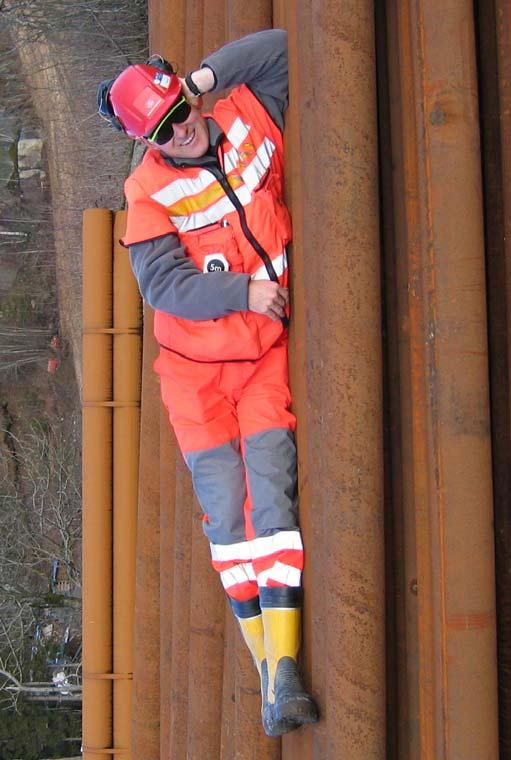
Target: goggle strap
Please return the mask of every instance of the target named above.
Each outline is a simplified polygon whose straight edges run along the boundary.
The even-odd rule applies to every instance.
[[[155,130],[148,139],[155,141],[159,131],[172,114],[176,111],[176,109],[180,107],[186,100],[183,95],[180,99],[169,111],[159,124]]]

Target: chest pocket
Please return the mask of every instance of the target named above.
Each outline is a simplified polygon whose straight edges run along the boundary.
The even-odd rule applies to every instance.
[[[236,241],[231,224],[224,225],[220,223],[192,232],[188,232],[180,237],[187,248],[187,252],[202,272],[228,271],[243,272],[243,258]]]

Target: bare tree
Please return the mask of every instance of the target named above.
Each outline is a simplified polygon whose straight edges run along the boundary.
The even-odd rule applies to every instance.
[[[9,452],[4,454],[0,468],[0,482],[3,486],[0,498],[0,595],[8,584],[11,598],[22,600],[34,597],[34,583],[38,577],[44,580],[48,578],[48,570],[50,562],[57,560],[66,568],[69,580],[76,585],[81,584],[78,557],[81,535],[81,499],[79,477],[79,452],[68,435],[74,429],[78,436],[77,421],[67,429],[49,423],[34,421],[25,433],[16,435],[10,430],[4,430],[3,434],[9,442]],[[14,458],[16,477],[12,478],[12,460],[9,468],[8,457]]]

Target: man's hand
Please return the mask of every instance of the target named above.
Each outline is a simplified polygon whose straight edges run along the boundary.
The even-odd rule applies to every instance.
[[[289,299],[289,292],[287,288],[280,286],[277,282],[262,280],[250,280],[248,287],[248,310],[256,312],[265,315],[275,321],[280,320],[285,314],[285,308]]]
[[[212,70],[206,66],[190,73],[193,81],[203,95],[208,92],[214,87],[215,79]],[[199,108],[202,106],[202,98],[194,95],[187,85],[184,77],[178,77],[181,84],[183,94],[190,105]]]

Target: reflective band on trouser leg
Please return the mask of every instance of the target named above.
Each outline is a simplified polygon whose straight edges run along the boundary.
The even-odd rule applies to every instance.
[[[204,531],[212,546],[216,544],[228,545],[232,551],[229,561],[217,563],[213,561],[213,566],[220,574],[220,579],[229,597],[236,600],[246,600],[257,596],[258,590],[255,574],[250,557],[246,557],[243,549],[238,552],[237,547],[245,545],[244,504],[246,500],[246,486],[244,466],[241,456],[239,439],[234,439],[225,444],[200,451],[187,452],[183,455],[191,472],[195,492],[205,514],[203,525]]]
[[[299,529],[278,532],[272,535],[259,537],[245,542],[229,545],[211,544],[212,561],[213,565],[221,574],[222,580],[235,585],[235,577],[243,578],[240,573],[250,566],[253,579],[257,578],[258,587],[275,587],[282,586],[296,588],[300,586],[301,574],[303,567],[303,547]],[[232,572],[236,567],[235,574]]]

